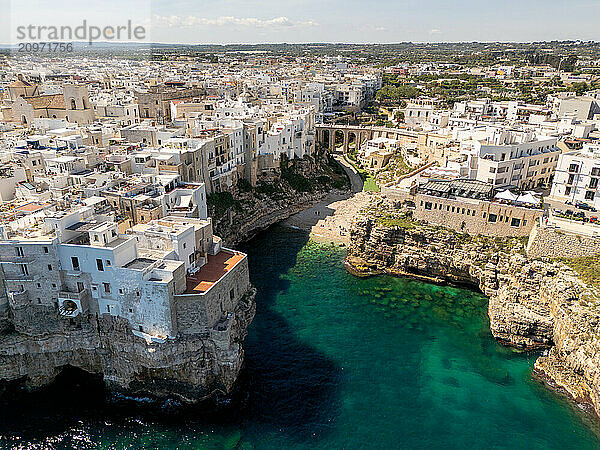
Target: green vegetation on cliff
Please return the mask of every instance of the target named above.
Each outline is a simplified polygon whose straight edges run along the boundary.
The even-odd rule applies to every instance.
[[[340,166],[328,153],[317,151],[314,155],[290,160],[282,156],[279,176],[275,175],[258,179],[255,187],[245,179],[239,179],[232,192],[214,193],[208,196],[207,202],[209,215],[215,220],[213,224],[215,233],[226,239],[238,233],[241,224],[258,223],[260,227],[264,226],[261,217],[272,216],[274,212],[287,210],[296,204],[310,202],[321,197],[333,189],[349,189],[349,181],[346,174]]]
[[[581,278],[588,285],[595,287],[600,288],[600,255],[595,256],[576,258],[560,258],[556,260],[561,262],[572,268]]]

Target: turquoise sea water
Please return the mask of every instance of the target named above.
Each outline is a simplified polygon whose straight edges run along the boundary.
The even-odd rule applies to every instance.
[[[497,344],[489,334],[485,297],[469,290],[437,286],[385,276],[358,280],[343,271],[343,250],[310,243],[304,233],[275,227],[248,244],[253,282],[259,290],[257,315],[246,342],[247,364],[238,395],[216,407],[206,404],[187,411],[167,406],[158,410],[148,405],[135,408],[109,398],[96,381],[87,381],[73,387],[73,380],[61,379],[53,391],[34,396],[11,394],[0,403],[0,446],[115,448],[229,448],[234,449],[331,448],[474,448],[583,449],[600,447],[594,423],[569,402],[531,378],[531,369],[537,354],[517,354]]]

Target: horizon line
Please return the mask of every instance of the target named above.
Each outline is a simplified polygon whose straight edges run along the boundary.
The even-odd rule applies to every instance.
[[[138,41],[95,41],[91,44],[85,40],[71,41],[65,40],[63,41],[59,40],[51,42],[92,45],[97,44],[110,44],[167,45],[180,45],[199,46],[212,45],[216,46],[255,45],[388,45],[411,44],[432,44],[436,45],[443,44],[535,44],[562,43],[593,43],[600,44],[600,40],[570,39],[557,40],[556,38],[550,40],[510,41],[490,40],[492,41],[476,40],[442,41],[406,41],[384,42],[338,42],[330,41],[282,42],[242,42],[220,43],[199,43],[177,42],[162,42],[154,41],[150,42]],[[15,46],[24,43],[41,43],[46,41],[34,41],[21,41],[9,43],[4,42],[0,43],[0,46]]]

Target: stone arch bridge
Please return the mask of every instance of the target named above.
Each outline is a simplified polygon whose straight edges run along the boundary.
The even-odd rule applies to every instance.
[[[346,125],[322,124],[316,124],[316,141],[331,151],[337,151],[335,147],[336,137],[341,137],[342,144],[341,149],[342,154],[349,151],[351,142],[355,143],[357,148],[367,141],[375,138],[382,137],[400,140],[405,144],[411,143],[419,145],[425,136],[419,132],[403,129],[380,127],[366,127]]]

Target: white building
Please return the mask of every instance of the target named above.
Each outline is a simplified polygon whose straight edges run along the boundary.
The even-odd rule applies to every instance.
[[[559,159],[552,185],[551,198],[564,202],[568,201],[573,202],[584,202],[600,210],[600,197],[598,194],[598,189],[600,177],[600,144],[585,144],[583,149],[562,154]]]
[[[470,178],[490,183],[497,187],[517,187],[523,189],[528,189],[550,185],[555,168],[561,151],[557,146],[557,139],[543,136],[538,136],[530,132],[517,132],[509,130],[494,130],[487,138],[471,142],[472,150],[467,160]]]

